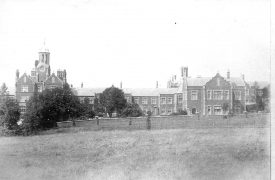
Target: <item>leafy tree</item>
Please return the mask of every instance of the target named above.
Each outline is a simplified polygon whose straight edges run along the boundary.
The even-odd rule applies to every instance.
[[[229,112],[229,104],[227,103],[223,103],[222,108],[224,113],[225,112]]]
[[[103,115],[105,111],[103,106],[99,99],[101,98],[102,100],[102,93],[99,98],[95,97],[94,102],[94,109],[93,107],[96,116],[103,116]]]
[[[7,93],[8,88],[4,82],[1,86],[0,95],[3,96],[8,95],[8,91]]]
[[[0,109],[0,115],[1,125],[2,125],[9,130],[14,130],[18,128],[18,126],[17,122],[19,121],[20,115],[20,109],[18,104],[15,99],[8,98],[1,104]]]
[[[70,117],[79,117],[80,113],[81,105],[78,99],[72,92],[68,84],[65,84],[62,88],[46,89],[40,94],[36,92],[31,98],[27,105],[25,120],[23,122],[23,127],[32,132],[36,130],[55,127],[57,126],[56,122],[66,120]]]
[[[230,110],[230,114],[233,114],[231,115],[238,113],[242,113],[244,109],[244,107],[241,102],[240,100],[236,100],[235,95],[236,97],[235,92],[232,93],[233,104],[233,108],[234,109]]]
[[[129,117],[138,117],[143,115],[141,114],[143,114],[141,109],[138,104],[134,103],[127,103],[125,108],[124,108],[122,112],[122,116]]]
[[[109,115],[111,118],[113,112],[117,112],[119,115],[121,114],[123,109],[125,108],[126,104],[126,99],[124,98],[124,94],[122,90],[113,86],[112,87],[105,89],[102,94],[102,98],[99,100],[101,101],[103,106],[106,110],[106,111]]]
[[[39,99],[38,87],[36,83],[34,86],[34,94],[30,98],[26,105],[26,112],[24,115],[24,120],[22,125],[23,129],[23,132],[28,135],[29,134],[37,131],[42,128],[42,121],[41,123],[42,118],[41,111],[43,106]]]
[[[89,118],[93,118],[95,116],[95,112],[93,110],[93,106],[94,105],[90,104],[89,99],[87,96],[85,99],[84,97],[84,103],[82,105],[81,112],[81,116],[84,116]]]

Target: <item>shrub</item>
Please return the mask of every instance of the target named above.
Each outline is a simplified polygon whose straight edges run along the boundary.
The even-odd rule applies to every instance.
[[[172,116],[175,115],[187,115],[188,114],[186,110],[180,110],[177,112],[175,112],[171,114]]]
[[[138,104],[134,103],[127,103],[125,108],[123,109],[122,114],[121,116],[124,117],[138,117],[143,115],[142,112],[142,111],[139,106]]]
[[[0,115],[1,123],[4,127],[5,128],[9,130],[17,130],[18,126],[17,122],[19,121],[20,117],[20,111],[18,103],[13,99],[8,98],[1,104],[0,111]]]

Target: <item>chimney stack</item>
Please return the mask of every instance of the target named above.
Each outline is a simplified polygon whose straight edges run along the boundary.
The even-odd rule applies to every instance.
[[[81,88],[83,88],[83,81],[81,84]]]
[[[188,67],[184,67],[184,76],[187,77],[188,77]]]
[[[16,80],[20,79],[19,78],[19,70],[17,68],[16,73]]]
[[[230,71],[228,69],[227,74],[227,79],[230,79]]]

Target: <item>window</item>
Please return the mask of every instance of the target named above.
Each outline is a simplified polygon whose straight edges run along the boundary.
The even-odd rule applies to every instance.
[[[25,113],[26,111],[26,106],[20,106],[20,112]]]
[[[221,90],[215,90],[217,91],[213,91],[213,99],[216,100],[222,100],[223,99],[222,92]]]
[[[142,98],[142,104],[148,104],[148,98]]]
[[[178,94],[178,98],[177,96],[178,99],[178,103],[181,104],[182,102],[182,94]]]
[[[246,95],[249,95],[249,89],[246,89]]]
[[[229,92],[230,91],[226,90],[224,92],[224,98],[225,100],[229,100]]]
[[[157,104],[156,98],[151,98],[151,104]]]
[[[167,111],[168,114],[171,114],[172,112],[172,108],[168,108]]]
[[[36,72],[35,71],[31,71],[31,76],[36,76]]]
[[[45,63],[48,64],[48,56],[49,55],[45,54]]]
[[[49,89],[53,89],[57,87],[58,86],[51,85],[50,87],[49,85]]]
[[[29,100],[29,96],[21,96],[21,98],[20,102],[25,102]]]
[[[136,97],[135,96],[134,101],[137,105],[139,103],[139,99],[140,98]]]
[[[167,104],[172,104],[172,97],[168,97],[167,102]]]
[[[161,97],[161,104],[166,104],[166,97]]]
[[[127,96],[126,99],[127,102],[130,103],[131,103],[131,97],[129,96]]]
[[[241,91],[234,91],[234,94],[235,98],[233,99],[237,100],[241,100]]]
[[[210,100],[211,100],[212,96],[212,91],[211,90],[207,90],[207,99]]]
[[[161,114],[165,114],[166,113],[166,109],[165,108],[161,108]]]
[[[89,102],[90,104],[94,104],[94,98],[90,97],[89,98]]]
[[[220,86],[220,78],[217,78],[217,86]]]
[[[52,83],[55,83],[55,79],[56,78],[52,77]]]
[[[42,86],[40,86],[42,85],[38,86],[38,92],[42,92]]]
[[[22,85],[21,88],[21,92],[28,92],[28,86],[26,85]]]
[[[212,107],[211,106],[207,106],[207,111],[208,115],[211,115],[212,113]]]
[[[214,114],[217,115],[222,115],[222,107],[220,106],[214,106]]]
[[[191,100],[198,100],[198,91],[191,91]]]
[[[24,83],[26,83],[27,79],[26,75],[25,77],[24,75],[24,81],[23,79]]]

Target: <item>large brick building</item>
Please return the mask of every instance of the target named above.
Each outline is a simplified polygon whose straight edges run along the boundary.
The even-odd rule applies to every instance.
[[[190,114],[200,113],[202,115],[217,115],[228,114],[230,109],[236,113],[242,113],[245,109],[247,104],[251,103],[249,98],[252,90],[249,85],[245,82],[244,77],[231,77],[229,70],[227,73],[227,77],[223,77],[218,73],[213,77],[208,78],[206,77],[202,77],[192,78],[188,76],[188,67],[181,67],[181,76],[178,81],[174,75],[167,83],[167,88],[150,88],[152,89],[140,88],[130,89],[126,88],[122,89],[128,102],[131,102],[133,97],[135,102],[139,105],[144,112],[150,111],[155,115],[167,115],[184,110],[185,110]],[[104,88],[82,88],[74,88],[75,93],[83,102],[85,97],[89,98],[92,105],[95,97],[103,92]]]
[[[62,87],[63,85],[66,81],[66,70],[59,70],[58,69],[57,74],[53,73],[51,73],[50,58],[50,54],[49,49],[45,47],[45,42],[43,46],[38,52],[39,56],[39,60],[35,60],[35,66],[32,70],[30,75],[29,75],[25,73],[20,76],[18,69],[16,72],[15,94],[16,99],[19,104],[22,113],[23,112],[24,113],[26,109],[26,101],[33,95],[34,91],[34,86],[36,83],[38,87],[38,91],[41,92],[45,89],[49,89],[57,87]]]
[[[133,89],[127,88],[122,89],[128,102],[132,102],[132,99],[138,104],[144,112],[151,111],[155,115],[167,115],[185,110],[190,114],[200,113],[202,115],[217,115],[228,114],[230,109],[236,113],[241,113],[246,109],[246,105],[255,103],[255,90],[251,84],[245,81],[244,76],[240,77],[231,77],[229,71],[227,72],[227,76],[223,77],[218,73],[213,77],[199,77],[193,78],[188,76],[188,67],[182,67],[180,78],[177,79],[175,75],[168,81],[167,88],[145,88],[137,88]],[[26,102],[34,92],[34,85],[37,84],[39,93],[46,89],[51,89],[57,87],[62,87],[65,82],[66,84],[66,70],[58,70],[56,74],[51,72],[50,59],[50,54],[49,49],[46,48],[44,42],[44,46],[38,51],[39,59],[35,61],[35,66],[32,70],[30,75],[25,73],[20,76],[19,71],[16,71],[15,97],[19,104],[22,112],[24,112],[26,108]],[[94,98],[99,96],[99,94],[103,92],[105,88],[81,88],[73,88],[74,93],[78,96],[82,103],[86,97],[89,98],[91,104],[94,104]],[[224,107],[228,107],[226,111]]]

